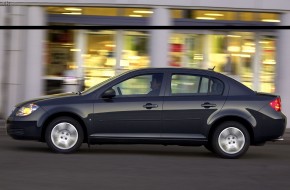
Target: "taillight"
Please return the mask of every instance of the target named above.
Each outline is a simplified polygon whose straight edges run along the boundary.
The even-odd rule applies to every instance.
[[[270,102],[270,106],[275,110],[277,111],[281,111],[281,98],[279,97],[274,100]]]

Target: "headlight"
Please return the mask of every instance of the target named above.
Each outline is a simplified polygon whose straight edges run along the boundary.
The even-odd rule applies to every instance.
[[[35,111],[40,107],[34,104],[28,104],[23,106],[17,111],[16,116],[27,116],[31,114],[31,113]]]

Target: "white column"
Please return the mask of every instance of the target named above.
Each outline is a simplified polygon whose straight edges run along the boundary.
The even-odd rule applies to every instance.
[[[2,88],[3,87],[4,65],[3,66],[4,62],[5,58],[4,59],[5,53],[4,54],[5,49],[5,45],[6,43],[4,35],[5,35],[5,30],[0,30],[0,119],[3,115],[3,105],[4,99],[3,101],[4,96]],[[0,6],[0,24],[1,26],[5,26],[6,11],[6,7],[4,6]]]
[[[166,67],[168,66],[169,58],[169,46],[170,30],[161,30],[155,29],[157,30],[151,30],[151,35],[149,48],[151,60],[151,67]],[[154,12],[150,19],[150,25],[155,26],[168,26],[172,25],[170,13],[169,9],[165,7],[157,7],[153,10]]]
[[[255,35],[255,54],[254,56],[252,68],[253,72],[253,90],[258,91],[260,91],[260,76],[261,62],[262,50],[260,41],[261,37],[260,33],[257,32]]]
[[[25,31],[17,30],[11,30],[7,31],[5,35],[7,42],[7,46],[4,54],[8,57],[5,60],[5,76],[4,89],[3,93],[5,93],[5,98],[3,102],[4,104],[4,116],[7,117],[11,112],[14,106],[18,103],[23,100],[24,89],[23,86],[23,73],[25,66],[25,62],[23,59],[23,47],[25,36],[24,38]],[[16,6],[12,6],[7,8],[9,12],[7,13],[8,19],[8,25],[16,26],[19,25],[25,25],[25,21],[24,17],[26,7]]]
[[[116,44],[115,51],[116,64],[115,69],[115,75],[116,75],[123,72],[124,71],[122,65],[121,65],[123,49],[124,49],[124,31],[120,30],[117,30],[116,33],[115,40]]]
[[[40,96],[44,94],[44,84],[42,78],[44,72],[45,58],[44,60],[45,53],[44,55],[45,49],[45,30],[26,30],[26,45],[25,49],[26,57],[25,61],[20,64],[25,64],[24,70],[25,74],[23,94],[25,100],[35,98]],[[40,26],[46,24],[45,17],[45,13],[44,8],[32,6],[33,7],[27,7],[27,25],[31,26],[36,25]]]
[[[80,91],[84,89],[81,89],[81,85],[83,85],[82,83],[84,79],[83,67],[84,65],[84,55],[86,54],[87,50],[87,45],[86,30],[76,30],[74,34],[75,38],[76,45],[75,47],[77,50],[74,55],[75,56],[75,60],[77,68],[76,77],[78,78],[79,84],[78,89],[76,89],[76,91]]]
[[[203,61],[201,67],[201,69],[208,69],[209,67],[214,68],[212,67],[216,65],[211,65],[210,67],[209,62],[209,57],[211,50],[212,45],[211,42],[212,42],[210,34],[206,34],[204,35],[203,36],[203,40],[202,38],[203,44],[203,51],[202,49],[203,57]]]
[[[282,100],[282,111],[289,119],[290,117],[290,90],[289,86],[290,76],[289,71],[290,73],[290,63],[289,65],[290,55],[289,51],[290,47],[290,30],[278,30],[277,49],[277,51],[276,76],[275,84],[276,88],[276,93],[280,95]],[[281,21],[280,25],[290,25],[290,11],[289,13],[285,13],[281,15]],[[287,127],[290,127],[289,123]]]

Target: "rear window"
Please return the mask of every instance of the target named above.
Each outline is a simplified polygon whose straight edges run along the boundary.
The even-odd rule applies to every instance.
[[[195,75],[177,74],[173,74],[171,78],[171,95],[220,95],[223,93],[224,89],[224,84],[219,79],[213,78],[209,78],[206,76]]]

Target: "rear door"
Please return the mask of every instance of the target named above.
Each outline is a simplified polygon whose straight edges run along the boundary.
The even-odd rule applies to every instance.
[[[207,125],[207,121],[211,114],[220,110],[224,105],[226,98],[224,91],[224,84],[221,80],[204,75],[192,73],[173,73],[167,76],[168,80],[166,95],[164,98],[163,111],[163,126],[161,135],[163,138],[192,139],[204,139],[208,130]]]

